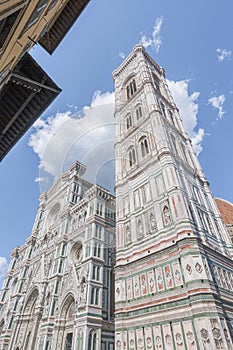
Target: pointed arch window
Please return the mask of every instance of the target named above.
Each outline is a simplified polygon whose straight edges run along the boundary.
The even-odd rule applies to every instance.
[[[88,345],[88,350],[96,350],[97,348],[97,341],[96,332],[93,330],[91,330],[89,334]]]
[[[127,99],[129,99],[136,93],[137,89],[136,82],[134,78],[133,79],[132,78],[126,86],[126,93]]]
[[[128,114],[126,117],[126,127],[127,131],[131,126],[132,128],[132,119],[131,114]]]
[[[99,288],[93,287],[92,286],[91,297],[91,304],[94,305],[99,305]]]
[[[163,102],[160,102],[161,109],[164,116],[166,117],[166,113],[165,106]]]
[[[140,142],[141,154],[143,158],[147,156],[149,153],[149,146],[148,141],[146,137],[142,137],[144,138],[140,139]]]
[[[173,125],[175,126],[174,118],[173,114],[171,110],[168,110],[169,116],[170,119]]]
[[[142,109],[141,105],[138,105],[135,110],[136,116],[136,120],[138,121],[141,117],[142,119]]]
[[[157,91],[161,91],[160,90],[159,78],[154,74],[152,74],[153,78],[153,80],[154,86]]]
[[[176,143],[176,139],[174,135],[172,134],[171,133],[170,138],[174,153],[178,154],[177,144]]]
[[[134,147],[131,147],[128,152],[129,166],[130,168],[134,166],[136,163],[136,152]]]

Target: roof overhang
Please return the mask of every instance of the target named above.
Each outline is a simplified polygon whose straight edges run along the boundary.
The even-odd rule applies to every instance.
[[[27,52],[7,78],[7,80],[0,90],[0,162],[9,151],[50,104],[61,91],[61,90]]]
[[[69,0],[64,7],[61,12],[52,25],[46,32],[38,42],[48,53],[52,54],[60,43],[66,34],[80,15],[89,2],[91,0]]]

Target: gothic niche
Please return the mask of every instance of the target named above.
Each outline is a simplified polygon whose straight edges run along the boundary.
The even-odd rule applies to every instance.
[[[203,328],[201,331],[201,336],[203,347],[205,350],[209,350],[211,346],[208,332],[207,330]]]
[[[157,229],[155,218],[154,214],[152,212],[150,215],[150,223],[151,229],[152,231]]]
[[[167,204],[165,206],[164,204],[163,211],[163,217],[164,225],[167,226],[171,224],[171,215],[170,210]]]
[[[138,236],[139,238],[143,237],[143,225],[141,220],[138,220],[137,225]]]
[[[77,265],[81,262],[82,258],[82,254],[83,250],[82,248],[82,244],[79,240],[79,242],[76,242],[71,249],[71,258],[72,264],[73,262],[76,266]]]
[[[56,220],[58,216],[58,214],[60,210],[60,203],[57,202],[50,210],[48,215],[47,218],[47,223],[46,221],[47,227],[48,227],[52,226]]]
[[[126,234],[125,238],[127,239],[125,239],[126,243],[130,243],[131,241],[131,236],[130,227],[128,226],[127,225],[126,230],[125,236]]]

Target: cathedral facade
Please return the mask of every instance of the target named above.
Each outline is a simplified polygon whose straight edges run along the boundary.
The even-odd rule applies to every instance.
[[[113,74],[115,85],[115,107],[116,129],[115,143],[116,157],[116,239],[115,294],[115,350],[189,350],[232,349],[233,301],[233,276],[232,245],[200,165],[193,149],[167,85],[164,71],[145,51],[144,46],[138,45]]]
[[[48,192],[43,193],[40,199],[40,204],[32,233],[23,246],[14,249],[11,256],[12,259],[2,288],[0,308],[0,350],[37,350],[106,349],[113,350],[114,346],[114,298],[113,272],[115,237],[115,199],[106,189],[89,183],[82,178],[85,168],[82,164],[75,162],[68,171],[64,172]]]
[[[84,180],[85,165],[76,162],[58,178],[50,190],[41,195],[39,208],[31,235],[22,247],[14,248],[12,258],[3,286],[0,298],[0,350],[193,350],[232,349],[233,303],[233,277],[232,244],[201,167],[193,149],[167,85],[164,71],[146,52],[142,45],[138,45],[113,74],[115,86],[115,108],[116,130],[115,140],[116,162],[116,200],[107,190]]]

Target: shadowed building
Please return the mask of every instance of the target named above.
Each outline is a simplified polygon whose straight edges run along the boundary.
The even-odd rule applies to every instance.
[[[28,52],[34,45],[38,43],[48,52],[52,54],[87,4],[90,0],[5,0],[0,2],[0,160],[2,160],[6,154],[61,91],[36,62],[31,57]]]

